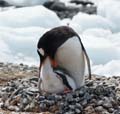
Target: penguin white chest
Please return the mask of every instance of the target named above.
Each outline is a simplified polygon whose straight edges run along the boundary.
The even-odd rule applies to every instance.
[[[72,77],[75,81],[77,88],[78,88],[83,85],[84,85],[84,77],[85,65],[85,61],[84,56],[81,45],[77,36],[73,37],[67,40],[64,44],[59,47],[56,53],[55,58],[58,63],[58,65],[59,65],[69,71],[72,76]]]

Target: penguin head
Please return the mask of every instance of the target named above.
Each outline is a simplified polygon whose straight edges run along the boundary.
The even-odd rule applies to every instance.
[[[74,37],[72,36],[76,36],[76,34],[73,29],[67,26],[59,26],[61,27],[57,27],[52,29],[48,31],[44,34],[43,35],[38,42],[37,49],[38,53],[40,57],[41,65],[39,66],[41,66],[46,57],[49,56],[51,58],[53,65],[53,67],[56,67],[55,55],[57,50],[61,45],[65,43],[65,41],[69,40],[67,39]]]

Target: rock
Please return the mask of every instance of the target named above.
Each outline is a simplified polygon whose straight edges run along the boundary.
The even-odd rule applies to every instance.
[[[99,106],[95,108],[95,111],[100,113],[101,112],[105,109],[101,106]]]
[[[8,3],[3,0],[0,0],[0,7],[5,7],[10,6]]]
[[[0,108],[3,108],[4,104],[3,102],[0,102]]]
[[[89,2],[82,1],[83,0],[79,1],[79,5],[80,3],[81,2],[82,7],[78,6],[74,6],[72,5],[73,6],[70,5],[66,6],[63,2],[57,1],[49,1],[45,3],[44,2],[44,6],[51,10],[53,10],[61,19],[66,18],[71,18],[79,12],[82,11],[80,12],[84,12],[90,14],[95,14],[96,12],[96,8],[93,3],[88,1]],[[75,2],[77,1],[71,1],[71,4]],[[90,3],[89,7],[86,7],[88,3],[89,5]]]
[[[84,6],[87,6],[88,4],[93,5],[95,4],[93,3],[92,2],[87,0],[88,1],[84,0],[86,1],[82,0],[72,0],[69,2],[73,3],[78,4],[76,5],[80,4]]]
[[[75,109],[75,114],[80,114],[81,112],[81,110],[79,109]]]
[[[84,109],[84,113],[87,114],[97,114],[92,106],[88,106]]]
[[[19,108],[16,106],[8,106],[8,109],[11,111],[19,111]]]
[[[69,105],[69,108],[73,110],[75,109],[75,105]]]
[[[75,105],[75,109],[83,110],[83,105],[79,104],[81,103],[76,103]]]
[[[47,107],[46,108],[46,104],[42,103],[40,105],[40,110],[42,111],[46,111]]]
[[[104,101],[103,100],[99,100],[97,103],[98,107],[99,106],[103,105]]]
[[[108,111],[109,113],[113,113],[114,112],[114,108],[109,108]]]
[[[92,79],[91,81],[86,82],[86,86],[93,86],[94,83]]]
[[[109,102],[105,102],[103,105],[103,107],[108,109],[113,107],[111,103]]]
[[[111,114],[107,111],[103,111],[102,114]]]
[[[4,63],[2,62],[0,62],[0,67],[3,67],[4,65]],[[1,4],[2,0],[1,2],[0,0],[0,6]]]
[[[98,78],[100,77],[94,75],[91,81],[86,78],[85,81],[85,86],[82,87],[73,92],[69,93],[53,94],[49,94],[43,93],[39,94],[38,88],[36,85],[38,81],[38,78],[33,75],[32,77],[27,77],[11,80],[8,83],[0,85],[0,107],[3,109],[9,110],[22,112],[22,111],[35,113],[36,112],[49,112],[57,114],[82,114],[80,113],[89,114],[119,114],[120,110],[120,100],[119,89],[120,77],[112,77],[108,78],[100,76],[102,77]],[[9,70],[6,72],[18,72],[19,74],[19,70],[20,68],[20,72],[27,66],[22,65],[4,64],[3,65],[0,69],[3,71],[5,69]],[[37,68],[34,67],[26,68],[25,72],[27,72],[32,73],[32,71]],[[115,82],[115,85],[112,83]]]
[[[66,7],[64,3],[60,2],[53,2],[55,3],[51,5],[50,9],[56,11],[62,11],[66,10]]]
[[[118,109],[114,111],[114,114],[120,114],[120,109]]]
[[[87,104],[88,103],[86,99],[84,99],[81,103],[84,108]]]

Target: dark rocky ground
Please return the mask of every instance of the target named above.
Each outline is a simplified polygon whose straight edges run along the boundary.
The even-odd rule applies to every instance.
[[[44,93],[40,94],[38,90],[37,83],[38,85],[38,76],[37,78],[38,72],[38,68],[34,66],[30,67],[26,65],[20,64],[20,65],[0,63],[0,114],[22,114],[18,112],[25,112],[24,114],[33,114],[38,113],[45,112],[45,114],[97,114],[120,114],[120,77],[115,76],[107,78],[108,77],[94,75],[92,76],[92,80],[88,80],[86,77],[85,85],[86,86],[82,87],[74,92],[69,93],[65,94],[46,94]]]

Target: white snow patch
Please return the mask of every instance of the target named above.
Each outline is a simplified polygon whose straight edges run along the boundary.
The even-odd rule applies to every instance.
[[[109,77],[110,76],[120,76],[120,60],[113,60],[111,61],[106,64],[102,65],[103,64],[99,65],[96,65],[92,66],[92,73],[95,74],[107,76]]]
[[[114,42],[110,40],[109,35],[107,36],[103,36],[101,37],[100,35],[100,37],[92,35],[88,35],[82,34],[81,36],[80,34],[83,43],[88,53],[88,54],[93,62],[93,63],[98,64],[104,64],[114,59],[120,59],[120,48],[117,44],[117,42],[120,40],[115,40]]]
[[[32,7],[28,7],[15,9],[7,10],[9,11],[0,12],[0,26],[17,27],[15,28],[20,27],[24,27],[37,26],[41,27],[50,28],[57,26],[61,25],[60,24],[60,20],[56,14],[52,11],[49,10],[42,6],[36,6]]]
[[[113,31],[117,32],[120,31],[120,11],[119,13],[120,5],[120,1],[118,0],[104,0],[104,1],[99,3],[98,6],[97,10],[98,8],[97,12],[99,16],[100,15],[106,18],[107,19],[108,19],[113,23],[116,25],[116,29]]]
[[[111,35],[112,35],[112,32],[110,30],[98,28],[94,28],[92,29],[88,29],[83,32],[84,35],[91,36],[92,35],[98,37],[102,37],[106,38]]]
[[[19,6],[30,6],[34,5],[43,4],[48,1],[50,0],[3,0],[12,5]]]
[[[81,13],[79,13],[75,16],[73,18],[71,22],[71,23],[75,23],[82,28],[83,31],[87,29],[98,28],[113,30],[115,29],[115,26],[112,22],[105,18],[101,16],[97,15],[91,15],[83,13],[79,12]]]
[[[0,55],[0,61],[6,62],[21,63],[32,65],[32,64],[34,65],[35,63],[35,65],[39,64],[39,58],[37,52],[37,43],[39,39],[48,29],[41,28],[39,27],[24,28],[20,28],[14,29],[15,28],[10,28],[4,27],[6,28],[0,28],[0,50],[1,48]]]

